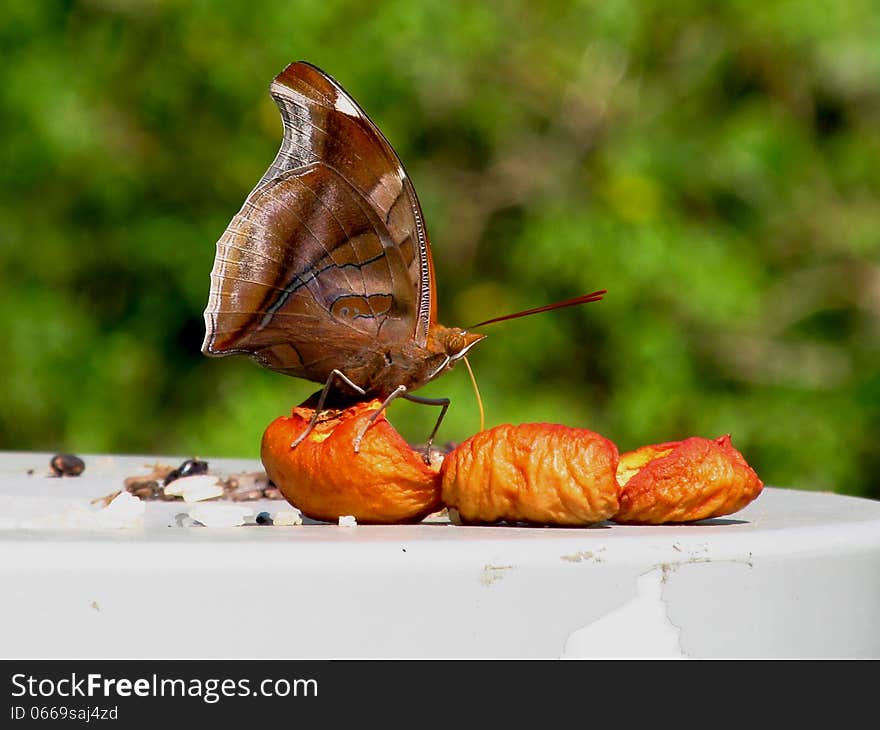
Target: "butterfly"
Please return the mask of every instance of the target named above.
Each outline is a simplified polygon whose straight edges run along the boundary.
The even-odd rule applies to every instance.
[[[383,400],[379,412],[398,397],[442,408],[428,442],[430,446],[449,405],[448,398],[427,399],[411,393],[453,367],[486,335],[440,324],[436,320],[436,287],[430,243],[418,197],[402,163],[387,139],[350,95],[330,76],[307,62],[295,62],[286,67],[270,84],[270,92],[281,113],[284,137],[276,157],[217,242],[205,320],[204,354],[215,356],[245,354],[271,370],[323,384],[311,426],[292,446],[304,439],[324,407],[377,398]],[[604,291],[483,322],[475,326],[602,298]]]

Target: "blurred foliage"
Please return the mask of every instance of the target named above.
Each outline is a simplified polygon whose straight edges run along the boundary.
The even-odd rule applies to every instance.
[[[442,323],[462,325],[602,287],[610,291],[604,302],[492,326],[472,357],[491,424],[551,420],[598,430],[626,450],[645,443],[728,433],[768,484],[880,497],[880,318],[880,15],[874,2],[605,2],[414,3],[410,0],[234,3],[119,0],[6,2],[0,26],[0,262],[4,272],[0,309],[7,344],[0,365],[0,448],[258,457],[262,429],[317,387],[264,370],[245,358],[207,359],[200,352],[214,243],[273,157],[281,137],[280,120],[266,89],[271,78],[292,60],[307,59],[331,73],[351,92],[395,145],[419,192],[433,240]],[[459,368],[422,391],[454,399],[440,440],[464,439],[478,428],[477,409],[465,371]],[[436,411],[405,403],[392,407],[392,418],[410,441],[423,440]]]

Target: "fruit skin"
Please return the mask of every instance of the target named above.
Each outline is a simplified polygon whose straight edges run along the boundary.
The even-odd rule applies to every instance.
[[[514,426],[506,424],[479,433],[466,440],[445,457],[441,469],[443,503],[456,510],[465,523],[523,522],[543,524],[579,526],[601,522],[611,517],[618,509],[618,486],[615,475],[618,462],[618,450],[614,443],[591,431],[554,424],[539,423]]]
[[[743,508],[760,494],[764,485],[740,452],[733,447],[730,436],[726,435],[713,440],[699,437],[692,437],[682,441],[645,446],[620,456],[619,473],[623,480],[619,511],[613,518],[613,522],[633,524],[653,524],[689,522],[731,514]]]
[[[425,465],[422,454],[412,449],[381,413],[365,433],[358,454],[354,450],[354,440],[360,429],[381,404],[379,400],[356,404],[342,411],[326,411],[307,438],[294,449],[289,446],[308,426],[315,410],[304,406],[295,407],[289,417],[279,417],[267,427],[262,438],[261,456],[266,472],[288,502],[313,519],[334,522],[342,515],[353,515],[360,524],[378,524],[416,522],[440,508],[440,481],[436,470]]]

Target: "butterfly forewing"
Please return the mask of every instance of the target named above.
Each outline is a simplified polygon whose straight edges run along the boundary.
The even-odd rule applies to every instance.
[[[275,160],[218,242],[209,303],[205,311],[206,331],[204,350],[211,354],[248,353],[269,367],[312,380],[321,380],[334,368],[344,369],[347,360],[381,343],[408,341],[423,346],[433,315],[433,275],[430,250],[415,192],[391,146],[358,106],[332,79],[307,63],[292,64],[273,81],[270,90],[282,114],[285,136]]]

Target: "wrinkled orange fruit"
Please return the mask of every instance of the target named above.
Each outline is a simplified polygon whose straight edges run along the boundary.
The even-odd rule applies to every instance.
[[[693,436],[682,441],[645,446],[621,455],[618,470],[618,480],[621,486],[620,509],[613,518],[615,522],[637,524],[660,524],[670,522],[690,522],[731,514],[743,508],[760,494],[764,485],[739,451],[733,448],[729,434],[713,440]]]
[[[470,523],[520,522],[577,526],[600,522],[613,516],[618,508],[618,486],[615,475],[618,462],[618,449],[612,442],[591,431],[554,424],[526,424],[518,426],[502,425],[479,433],[466,440],[445,457],[440,469],[444,504],[457,510],[463,521]]]
[[[291,450],[291,444],[307,428],[314,413],[314,409],[303,406],[293,408],[291,416],[278,418],[267,427],[262,438],[261,459],[268,475],[289,502],[310,518],[336,522],[340,516],[353,515],[359,523],[385,523],[416,522],[440,508],[440,484],[438,472],[425,464],[421,453],[414,450],[393,427],[382,412],[364,434],[358,453],[354,452],[354,440],[371,416],[379,409],[380,400],[356,404],[342,411],[325,411],[308,437]]]

